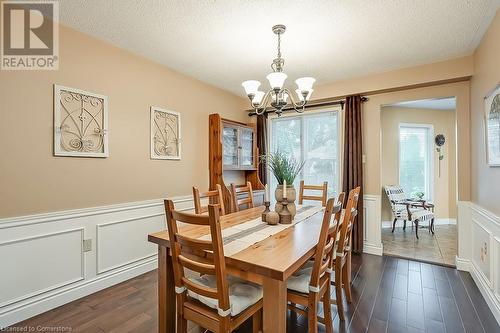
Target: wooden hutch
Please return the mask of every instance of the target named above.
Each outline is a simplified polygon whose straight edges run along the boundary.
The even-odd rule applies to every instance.
[[[247,124],[226,119],[221,118],[219,114],[210,114],[209,119],[209,186],[211,190],[215,188],[217,183],[222,186],[225,207],[230,207],[230,211],[234,211],[230,188],[231,183],[242,185],[249,181],[252,185],[256,204],[262,201],[264,187],[260,180],[258,175],[259,161],[256,133],[256,125],[251,123]]]

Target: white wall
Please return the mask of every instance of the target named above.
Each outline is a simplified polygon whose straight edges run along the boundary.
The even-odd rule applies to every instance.
[[[470,272],[479,289],[486,300],[496,319],[500,324],[500,217],[473,203],[469,202],[459,202],[458,219],[459,238],[458,243],[457,269]]]
[[[84,296],[157,268],[157,246],[147,241],[147,234],[165,229],[163,200],[154,200],[101,207],[34,215],[24,217],[0,219],[0,259],[1,263],[0,284],[0,329]],[[183,210],[193,210],[192,196],[173,198],[176,208]],[[92,241],[92,249],[84,253],[83,244],[84,238]]]

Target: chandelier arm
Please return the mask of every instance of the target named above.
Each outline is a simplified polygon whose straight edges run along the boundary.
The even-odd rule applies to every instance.
[[[305,106],[307,103],[307,101],[305,100],[301,102],[300,101],[297,103],[291,92],[288,88],[284,88],[283,91],[287,93],[291,101],[291,104],[295,111],[299,113],[300,113],[304,112],[305,108]],[[300,108],[301,108],[301,110],[297,109]]]
[[[268,103],[268,101],[270,97],[273,92],[273,90],[268,90],[264,96],[260,104],[256,107],[252,104],[252,105],[254,108],[257,115],[261,115],[264,113]],[[258,110],[260,109],[261,111],[259,112]]]

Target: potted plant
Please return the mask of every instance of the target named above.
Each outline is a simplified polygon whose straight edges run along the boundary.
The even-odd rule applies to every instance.
[[[283,185],[286,181],[286,199],[288,203],[287,208],[294,217],[296,210],[295,204],[296,196],[296,192],[293,184],[295,179],[302,169],[305,162],[300,162],[296,160],[291,156],[284,154],[283,152],[277,151],[277,152],[262,156],[261,159],[265,160],[271,171],[278,183],[275,192],[275,197],[277,202],[275,206],[275,211],[279,213],[282,208],[281,202],[284,200],[283,191]]]

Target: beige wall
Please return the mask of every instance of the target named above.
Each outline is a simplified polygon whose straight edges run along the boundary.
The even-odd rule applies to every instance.
[[[399,123],[425,124],[429,124],[433,126],[434,135],[442,134],[446,137],[446,142],[442,150],[444,157],[441,163],[441,173],[439,176],[438,167],[439,160],[437,151],[433,150],[433,163],[434,167],[433,184],[433,201],[435,205],[436,218],[456,218],[457,203],[456,200],[456,172],[455,115],[454,110],[438,110],[403,108],[393,107],[383,107],[381,114],[382,148],[382,186],[394,184],[399,184]],[[390,203],[386,196],[382,196],[382,220],[392,220]]]
[[[365,156],[364,173],[365,194],[382,195],[381,166],[381,108],[386,105],[404,101],[448,97],[456,97],[456,124],[457,132],[461,134],[457,136],[457,179],[458,199],[466,201],[470,199],[470,95],[470,86],[469,81],[458,82],[392,92],[382,93],[368,96],[369,100],[363,104],[363,148]],[[314,94],[315,99],[352,94],[362,92],[407,86],[468,76],[473,74],[472,57],[465,57],[444,62],[420,66],[401,70],[342,81],[316,87]]]
[[[217,112],[228,118],[245,121],[247,117],[241,113],[245,100],[101,41],[62,26],[60,32],[60,69],[56,71],[0,71],[0,129],[2,145],[0,157],[0,217],[16,216],[44,212],[80,208],[190,194],[192,184],[205,189],[208,185],[208,114]],[[53,157],[53,84],[59,84],[109,96],[109,159],[89,158]],[[149,109],[151,104],[180,112],[182,117],[182,161],[150,160],[149,155],[150,123]]]
[[[471,169],[472,201],[494,213],[500,216],[500,168],[489,167],[486,163],[484,132],[484,103],[483,98],[490,91],[500,82],[500,11],[498,11],[492,23],[474,54],[474,64],[475,72],[471,82],[471,152],[472,162]]]

